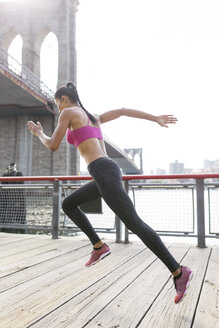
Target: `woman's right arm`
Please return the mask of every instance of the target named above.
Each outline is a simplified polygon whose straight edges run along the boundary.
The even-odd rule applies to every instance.
[[[63,138],[64,138],[65,134],[70,122],[72,114],[70,110],[67,109],[63,110],[59,117],[58,123],[52,135],[52,137],[48,137],[48,136],[44,134],[43,129],[39,121],[36,125],[33,121],[28,121],[27,125],[29,130],[33,135],[38,137],[45,147],[54,152],[58,149],[60,145]]]

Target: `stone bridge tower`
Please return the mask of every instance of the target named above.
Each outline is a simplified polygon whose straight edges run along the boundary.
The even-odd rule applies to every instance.
[[[40,77],[40,49],[43,42],[48,33],[52,32],[56,35],[58,42],[58,86],[65,84],[69,80],[76,82],[77,78],[76,69],[77,69],[75,44],[76,26],[76,13],[78,4],[78,0],[38,0],[32,1],[22,0],[20,1],[0,3],[0,48],[8,51],[10,44],[16,35],[20,34],[23,40],[22,59],[22,65],[32,71],[36,76]],[[5,131],[6,135],[0,135],[3,142],[11,138],[9,135],[16,125],[17,134],[14,138],[22,144],[22,146],[13,141],[11,146],[13,149],[9,157],[6,147],[4,155],[1,151],[2,160],[1,170],[11,162],[17,162],[18,169],[22,171],[25,175],[58,175],[79,174],[79,158],[78,153],[75,148],[70,147],[64,139],[58,152],[51,153],[26,133],[26,121],[29,119],[34,119],[34,109],[26,115],[17,115],[0,118],[1,126],[8,125],[9,128]],[[41,121],[45,131],[50,136],[57,122],[58,115],[58,114],[48,116],[44,115],[41,117],[37,116],[37,120]],[[16,149],[27,149],[23,159]]]

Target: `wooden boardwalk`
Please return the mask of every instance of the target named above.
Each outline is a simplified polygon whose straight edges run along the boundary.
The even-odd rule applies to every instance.
[[[212,246],[201,250],[195,246],[180,244],[168,245],[171,252],[180,262],[193,268],[195,274],[188,292],[183,302],[177,305],[173,303],[175,292],[170,274],[164,265],[141,242],[134,242],[127,245],[110,242],[112,254],[94,266],[87,269],[84,264],[90,255],[91,247],[88,241],[78,237],[63,237],[57,240],[53,240],[48,236],[25,235],[0,233],[0,328],[22,328],[26,327],[43,328],[80,328],[84,327],[93,328],[129,328],[133,327],[148,328],[219,328],[219,246]]]

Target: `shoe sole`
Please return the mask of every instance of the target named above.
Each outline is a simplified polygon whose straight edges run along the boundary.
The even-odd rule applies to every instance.
[[[105,253],[100,256],[98,260],[93,262],[89,265],[86,265],[86,267],[89,267],[96,264],[97,263],[101,260],[105,258],[106,256],[110,255],[111,251],[109,251]]]
[[[174,304],[179,304],[183,299],[186,295],[187,293],[187,291],[190,286],[190,282],[192,279],[194,274],[193,271],[192,271],[189,276],[188,282],[187,282],[185,291],[181,299],[176,303]]]

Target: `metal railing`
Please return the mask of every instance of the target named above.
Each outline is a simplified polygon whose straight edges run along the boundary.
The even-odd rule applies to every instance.
[[[14,58],[6,51],[4,49],[0,48],[0,69],[10,73],[10,75],[11,75],[23,82],[24,84],[46,100],[48,100],[53,103],[54,101],[54,92],[47,87],[35,74],[23,65],[20,63]]]
[[[219,178],[219,174],[204,174],[190,175],[173,175],[151,176],[138,175],[134,176],[123,176],[124,186],[133,201],[139,215],[146,222],[161,235],[170,236],[182,236],[197,237],[199,247],[206,247],[205,238],[210,237],[219,238],[219,183],[210,183],[205,179],[214,178]],[[74,232],[79,230],[65,214],[61,211],[61,203],[67,192],[70,192],[92,178],[89,176],[74,176],[56,177],[1,177],[0,194],[0,229],[10,229],[48,231],[52,231],[52,238],[57,239],[60,232]],[[123,227],[120,220],[114,214],[103,201],[103,209],[102,213],[94,214],[87,214],[95,229],[102,232],[115,233],[117,242],[123,242],[128,243],[130,231]],[[171,179],[188,179],[187,183],[178,181],[170,184]],[[159,180],[163,181],[160,183],[151,183],[150,180]],[[40,180],[47,183],[43,183],[39,184]],[[163,182],[168,180],[168,184]]]

